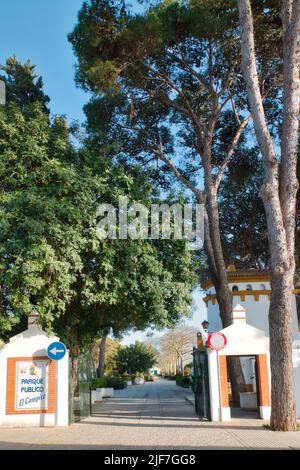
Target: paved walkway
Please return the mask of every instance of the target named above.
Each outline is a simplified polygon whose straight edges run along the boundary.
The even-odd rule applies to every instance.
[[[262,420],[254,419],[234,419],[227,424],[214,424],[210,422],[202,422],[194,412],[194,408],[186,398],[189,392],[179,387],[170,381],[159,380],[155,383],[148,383],[144,385],[130,387],[126,390],[116,391],[114,399],[108,399],[96,406],[94,416],[67,428],[60,428],[0,429],[0,449],[116,449],[120,450],[131,449],[155,449],[159,450],[172,449],[194,450],[199,449],[252,449],[256,448],[267,449],[300,449],[300,432],[290,433],[273,432],[264,428]]]

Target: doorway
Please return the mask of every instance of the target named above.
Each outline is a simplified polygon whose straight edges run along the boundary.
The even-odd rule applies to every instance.
[[[228,376],[228,398],[231,417],[241,419],[259,418],[259,396],[258,391],[259,383],[258,379],[257,358],[255,355],[247,356],[242,355],[240,356],[227,356],[230,357],[238,357],[240,361],[245,380],[245,384],[240,392],[240,401],[239,405],[235,404],[232,399],[230,380]]]

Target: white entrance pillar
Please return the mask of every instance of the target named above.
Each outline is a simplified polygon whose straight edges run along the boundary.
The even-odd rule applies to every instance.
[[[227,339],[225,347],[218,352],[208,347],[208,360],[210,391],[210,395],[211,417],[212,421],[226,421],[231,420],[231,414],[229,405],[226,357],[231,356],[257,356],[258,372],[259,408],[261,418],[265,419],[269,419],[270,415],[270,376],[269,353],[269,339],[264,332],[246,323],[246,314],[245,310],[242,306],[238,305],[232,311],[233,324],[228,327],[221,330],[220,333],[224,334]]]
[[[0,382],[1,386],[0,401],[0,426],[8,427],[45,426],[69,426],[69,398],[68,394],[69,382],[69,371],[68,350],[61,361],[52,361],[47,354],[48,345],[59,340],[56,336],[49,337],[42,329],[38,323],[38,315],[35,313],[29,317],[28,329],[11,338],[9,342],[0,348]]]
[[[218,363],[217,352],[211,349],[208,349],[208,365],[210,388],[210,398],[211,416],[211,420],[216,422],[221,420],[220,402],[219,383]]]

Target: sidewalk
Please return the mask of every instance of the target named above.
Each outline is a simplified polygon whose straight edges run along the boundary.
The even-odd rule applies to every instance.
[[[168,381],[160,381],[155,383],[150,383],[140,386],[133,386],[124,390],[116,391],[114,398],[105,400],[95,408],[93,417],[88,418],[67,428],[42,428],[8,429],[0,428],[0,449],[73,449],[138,450],[143,449],[162,450],[175,449],[179,450],[232,449],[300,449],[300,432],[273,432],[263,427],[263,421],[258,419],[233,418],[229,423],[214,423],[200,420],[195,413],[190,401],[192,393]]]

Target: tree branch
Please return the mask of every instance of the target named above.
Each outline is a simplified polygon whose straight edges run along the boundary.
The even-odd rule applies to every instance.
[[[215,190],[218,191],[222,178],[226,169],[232,158],[241,136],[245,128],[246,128],[252,117],[250,115],[242,122],[240,122],[240,125],[236,133],[226,154],[226,156],[221,165],[216,176],[214,184]]]

